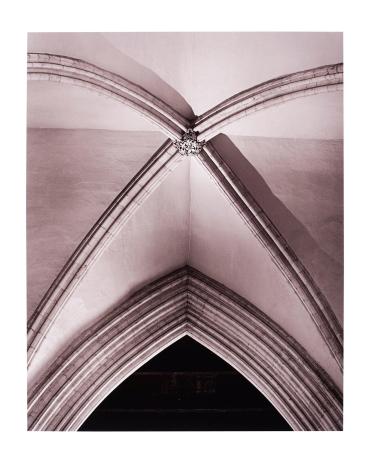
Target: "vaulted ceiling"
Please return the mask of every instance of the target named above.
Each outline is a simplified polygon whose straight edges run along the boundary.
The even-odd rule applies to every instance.
[[[139,205],[79,281],[43,340],[30,368],[31,383],[84,330],[145,284],[188,264],[229,288],[255,305],[297,340],[341,387],[341,372],[326,343],[289,281],[206,167],[197,157],[183,157]],[[105,210],[168,139],[155,124],[130,107],[87,88],[46,79],[28,81],[28,307],[31,321],[46,292],[70,257]],[[334,92],[315,93],[268,107],[226,125],[211,141],[212,146],[253,197],[307,270],[329,303],[338,321],[342,324],[342,94],[336,87]],[[251,87],[283,75],[342,62],[342,34],[329,33],[31,33],[29,37],[29,52],[66,56],[85,61],[124,78],[149,92],[190,121],[224,100]]]

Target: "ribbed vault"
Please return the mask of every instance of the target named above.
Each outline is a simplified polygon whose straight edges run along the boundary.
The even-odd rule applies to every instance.
[[[302,257],[273,221],[246,182],[225,160],[228,156],[217,149],[217,138],[224,127],[255,112],[299,97],[342,89],[343,67],[341,63],[313,67],[272,79],[235,94],[198,117],[194,117],[184,101],[176,98],[172,106],[164,95],[164,83],[153,77],[153,86],[158,85],[158,95],[122,75],[83,60],[51,52],[39,53],[32,51],[28,56],[28,79],[81,87],[125,105],[153,123],[169,138],[120,192],[75,249],[31,315],[28,327],[28,350],[32,384],[29,396],[29,428],[35,430],[76,430],[101,401],[121,382],[149,359],[182,336],[189,335],[228,362],[257,387],[281,413],[295,430],[339,430],[342,425],[340,382],[343,364],[342,329],[325,295],[302,261]],[[179,184],[188,209],[187,233],[178,233],[174,226],[167,238],[181,240],[181,249],[188,249],[183,261],[200,269],[211,268],[221,255],[217,248],[227,234],[211,242],[217,259],[204,262],[196,256],[193,238],[201,227],[212,240],[212,230],[205,219],[212,218],[201,201],[197,201],[195,186],[201,177],[198,168],[207,174],[198,192],[211,191],[207,182],[211,179],[222,196],[222,201],[214,192],[209,197],[219,202],[208,208],[212,211],[230,209],[237,218],[241,238],[227,246],[236,255],[243,256],[243,269],[248,268],[250,245],[263,254],[262,278],[248,270],[249,280],[243,287],[244,292],[214,276],[211,270],[198,271],[188,265],[164,277],[159,269],[151,276],[153,283],[147,284],[133,295],[125,290],[119,303],[95,312],[87,307],[89,323],[81,324],[84,333],[80,336],[62,331],[82,312],[75,311],[72,302],[81,300],[81,285],[87,282],[94,294],[103,288],[94,288],[91,282],[99,281],[99,264],[113,252],[111,246],[119,241],[125,247],[126,228],[140,210],[142,221],[135,225],[153,231],[153,223],[147,225],[143,212],[154,192],[163,188],[170,177],[172,189],[165,192],[176,197]],[[195,159],[181,156],[174,142],[179,142],[187,129],[192,129],[204,147]],[[276,279],[276,304],[272,292],[268,304],[251,302],[254,285],[269,292],[266,274]],[[42,360],[56,335],[59,348],[52,359]],[[184,167],[179,177],[172,177],[180,164]],[[222,228],[222,221],[209,221]],[[73,337],[66,343],[61,338]],[[170,88],[169,95],[177,93]],[[308,331],[302,336],[302,327]],[[157,234],[161,230],[154,225]]]
[[[312,321],[302,322],[300,314],[299,319],[307,333],[313,328],[308,325],[313,322],[335,361],[341,366],[341,329],[325,298],[284,238],[272,223],[247,189],[210,144],[199,158],[199,162],[216,184],[230,205],[257,239],[257,247],[262,246],[263,253],[271,256],[271,263],[267,263],[260,269],[265,274],[267,270],[266,265],[273,268],[273,274],[280,274],[276,283],[279,297],[285,299],[282,295],[286,284],[290,288],[289,305],[294,312],[294,317],[302,310],[306,310]],[[76,291],[89,272],[96,272],[93,265],[119,234],[124,234],[124,226],[138,209],[176,167],[179,162],[187,162],[176,151],[169,140],[161,148],[134,178],[108,208],[88,234],[67,263],[41,302],[30,320],[29,339],[29,365],[43,344],[48,348],[52,339],[48,334],[71,296],[75,294],[79,300],[80,296]],[[308,338],[303,344],[306,349],[312,349],[317,351],[316,359],[327,368],[332,361],[327,356],[325,348],[317,350]],[[284,318],[275,314],[273,318],[287,328]],[[190,238],[192,227],[191,219],[189,223],[189,258],[192,247]],[[256,286],[269,284],[261,282],[257,273],[254,278]],[[335,368],[331,367],[331,374],[338,378]],[[246,263],[248,258],[248,252],[242,252]],[[63,329],[65,321],[59,322],[59,330]],[[288,318],[289,325],[293,324],[295,318]],[[97,274],[91,281],[100,281]],[[283,302],[278,301],[273,305],[279,307]],[[299,335],[290,327],[289,333]],[[245,247],[247,243],[244,239],[240,246]],[[73,309],[69,303],[67,314]],[[265,302],[261,302],[263,307],[267,309]],[[191,181],[186,187],[191,189]],[[188,207],[190,214],[191,200]]]
[[[341,430],[341,394],[326,374],[292,338],[249,302],[203,274],[188,266],[146,286],[81,335],[56,361],[30,393],[29,406],[29,428],[33,430],[76,430],[103,399],[119,384],[149,359],[186,333],[228,362],[257,387],[274,405],[295,430]]]

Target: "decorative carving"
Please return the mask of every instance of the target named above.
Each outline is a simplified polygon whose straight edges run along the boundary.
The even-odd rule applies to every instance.
[[[186,156],[191,156],[198,155],[201,151],[205,143],[204,141],[201,142],[197,140],[197,132],[193,131],[192,129],[188,129],[183,135],[181,141],[175,141],[174,144],[177,149],[181,155]]]

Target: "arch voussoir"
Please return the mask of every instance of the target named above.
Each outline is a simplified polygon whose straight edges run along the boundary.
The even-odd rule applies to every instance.
[[[128,376],[162,349],[186,334],[198,340],[228,362],[260,389],[291,425],[295,429],[328,430],[341,428],[341,394],[332,382],[302,348],[265,315],[247,301],[201,273],[189,267],[184,267],[146,286],[85,332],[83,336],[64,353],[61,358],[31,391],[29,402],[30,430],[76,430],[103,399]]]

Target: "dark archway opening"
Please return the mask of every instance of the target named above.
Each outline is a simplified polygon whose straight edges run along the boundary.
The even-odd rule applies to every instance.
[[[79,431],[172,431],[235,431],[239,430],[262,431],[292,430],[290,426],[273,406],[254,386],[222,359],[192,339],[186,336],[170,346],[144,365],[115,389],[95,410],[81,427]]]

